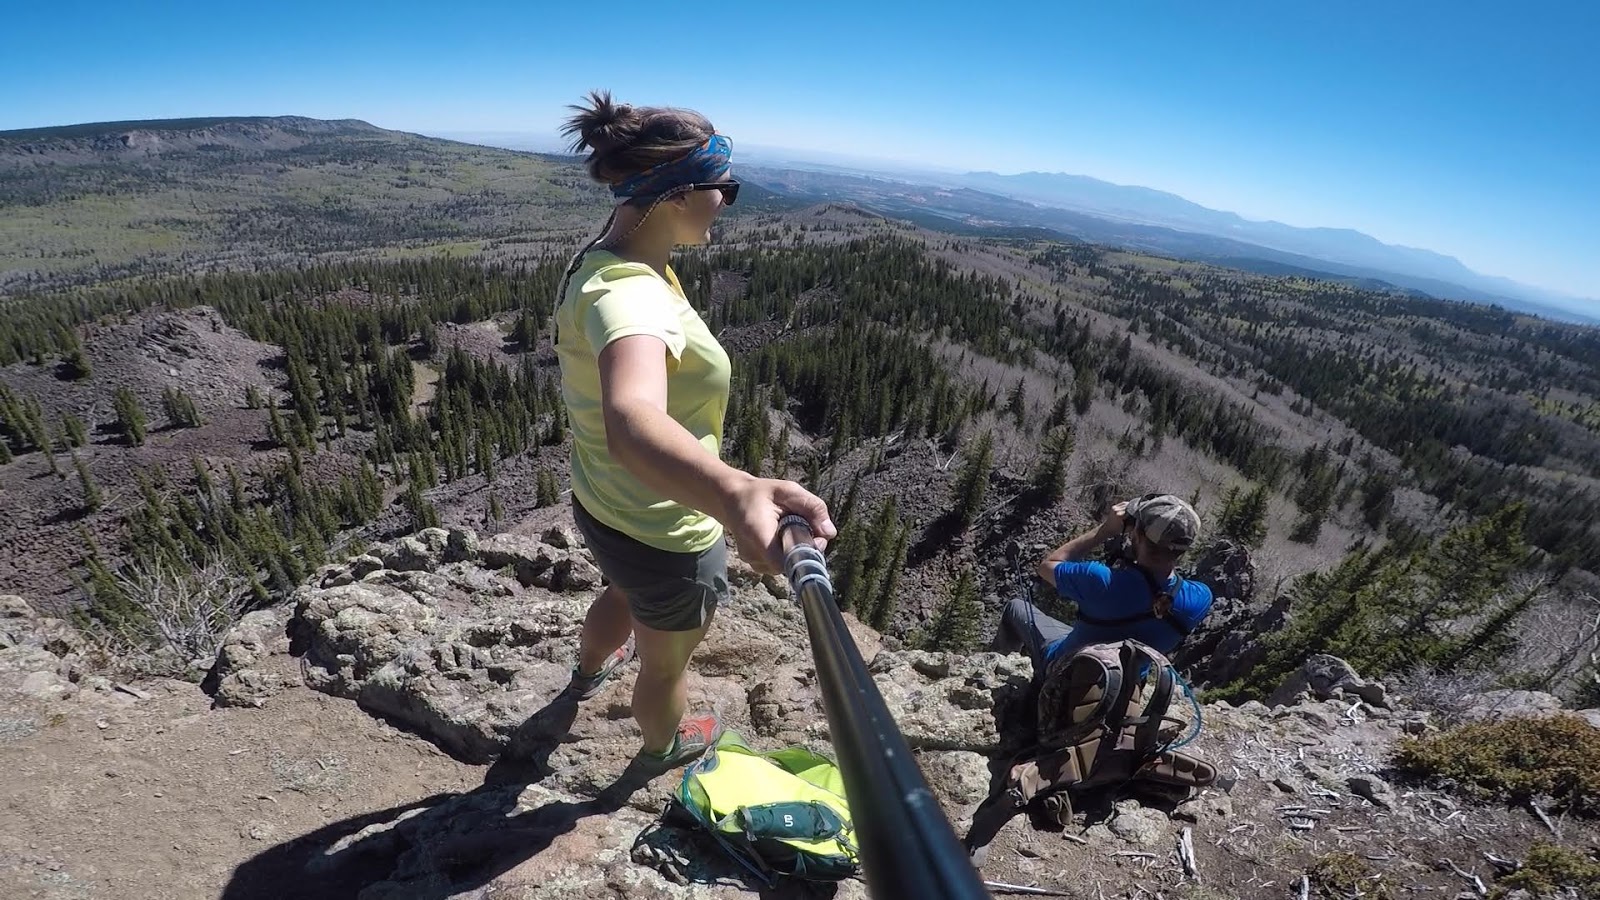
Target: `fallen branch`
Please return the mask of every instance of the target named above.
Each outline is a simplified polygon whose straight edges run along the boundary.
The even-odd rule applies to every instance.
[[[1501,857],[1485,850],[1482,855],[1497,871],[1500,875],[1511,874],[1520,868],[1521,864],[1515,860]]]
[[[1063,891],[1033,886],[1016,885],[995,881],[984,881],[984,886],[996,892],[1045,896],[1057,896],[1066,897],[1073,896]]]
[[[1559,838],[1560,833],[1556,825],[1549,817],[1536,800],[1530,799],[1529,806],[1542,823],[1550,830],[1552,834]]]
[[[1488,892],[1486,887],[1480,877],[1476,875],[1464,870],[1455,864],[1452,860],[1445,858],[1440,861],[1445,864],[1456,874],[1472,883],[1477,893],[1481,896],[1487,896]]]
[[[1178,855],[1186,875],[1194,880],[1199,881],[1195,855],[1192,840],[1192,830],[1186,826],[1182,831],[1178,844]]]

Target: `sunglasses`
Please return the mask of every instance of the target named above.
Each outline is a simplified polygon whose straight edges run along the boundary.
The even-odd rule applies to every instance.
[[[739,192],[740,182],[731,179],[727,181],[704,183],[693,183],[686,186],[690,191],[718,190],[723,193],[723,206],[730,206],[734,204]]]

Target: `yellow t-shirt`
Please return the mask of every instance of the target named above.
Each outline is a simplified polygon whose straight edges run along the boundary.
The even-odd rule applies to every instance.
[[[651,335],[663,340],[667,357],[669,414],[713,454],[720,455],[731,373],[729,357],[684,295],[675,274],[668,268],[666,280],[647,264],[626,261],[607,251],[591,250],[570,279],[556,312],[557,345],[564,399],[572,433],[571,480],[575,498],[598,521],[655,548],[675,552],[702,552],[722,538],[722,526],[712,517],[667,498],[643,484],[608,454],[598,366],[598,354],[611,342],[626,336]]]

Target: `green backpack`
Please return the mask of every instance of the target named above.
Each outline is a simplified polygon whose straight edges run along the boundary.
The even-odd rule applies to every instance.
[[[816,881],[839,881],[856,875],[859,867],[852,822],[840,770],[831,760],[798,746],[767,752],[752,750],[737,732],[730,731],[684,772],[676,803],[687,816],[710,833],[721,848],[771,888],[781,875]]]

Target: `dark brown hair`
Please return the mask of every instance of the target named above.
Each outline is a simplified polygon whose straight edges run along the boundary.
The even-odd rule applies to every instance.
[[[598,90],[590,92],[586,103],[569,106],[574,112],[562,129],[563,135],[572,139],[570,149],[576,153],[589,152],[586,166],[591,177],[602,183],[613,184],[652,167],[684,156],[711,137],[716,132],[705,116],[691,110],[666,107],[639,107],[615,103],[609,91]]]

